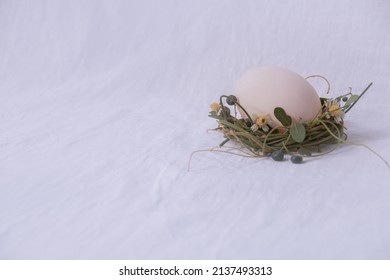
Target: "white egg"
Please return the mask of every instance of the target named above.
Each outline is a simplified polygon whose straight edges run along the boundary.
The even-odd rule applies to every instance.
[[[258,116],[270,114],[271,122],[271,126],[278,126],[282,124],[275,118],[273,112],[276,107],[281,107],[285,110],[287,114],[291,116],[294,122],[306,123],[316,118],[321,111],[321,104],[320,99],[315,89],[301,76],[289,70],[278,67],[263,67],[253,69],[243,75],[237,83],[235,90],[235,94],[239,102],[246,110],[250,115],[254,114]],[[240,112],[243,118],[248,118],[241,110]]]

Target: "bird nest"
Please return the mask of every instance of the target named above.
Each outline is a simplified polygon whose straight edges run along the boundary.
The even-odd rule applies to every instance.
[[[328,153],[335,149],[339,143],[347,143],[347,136],[345,132],[344,121],[344,117],[359,100],[370,87],[372,84],[371,82],[361,94],[354,94],[350,91],[349,93],[333,98],[320,98],[322,106],[321,110],[316,118],[307,123],[295,122],[282,107],[276,107],[273,112],[275,117],[282,125],[274,125],[271,120],[269,115],[256,116],[254,115],[249,115],[245,109],[234,95],[222,95],[219,101],[211,104],[209,117],[216,119],[218,126],[214,130],[221,132],[225,139],[218,147],[224,147],[229,149],[224,151],[227,152],[252,157],[271,157],[275,160],[283,160],[284,155],[289,154],[292,162],[297,163],[302,162],[302,157],[321,155]],[[230,141],[237,143],[233,148],[224,144]],[[335,145],[328,149],[323,149],[330,145]],[[238,108],[241,114],[236,113]]]

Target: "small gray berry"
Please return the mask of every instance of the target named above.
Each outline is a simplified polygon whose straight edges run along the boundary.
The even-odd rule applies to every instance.
[[[226,103],[229,105],[234,105],[237,101],[237,100],[236,96],[232,95],[229,95],[226,100]]]
[[[296,164],[302,163],[303,159],[302,156],[296,155],[294,155],[290,157],[291,162],[292,162]]]
[[[284,157],[284,153],[281,151],[275,151],[273,152],[272,152],[271,156],[273,160],[278,161],[283,161]]]

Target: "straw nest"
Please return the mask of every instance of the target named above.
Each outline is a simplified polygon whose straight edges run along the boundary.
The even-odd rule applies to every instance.
[[[239,103],[237,99],[234,95],[221,95],[219,102],[210,104],[211,110],[209,116],[217,120],[218,126],[214,130],[221,132],[225,139],[218,147],[223,147],[229,141],[235,142],[236,152],[231,152],[232,148],[230,146],[230,153],[235,153],[239,150],[239,154],[246,156],[257,157],[270,157],[274,151],[281,151],[285,154],[307,156],[321,155],[329,152],[336,148],[338,143],[346,143],[347,136],[345,132],[344,121],[343,119],[345,115],[359,100],[372,84],[371,82],[364,91],[359,95],[350,92],[335,98],[320,98],[322,106],[322,110],[315,119],[307,123],[292,122],[292,119],[284,109],[280,107],[274,108],[274,117],[283,125],[271,127],[269,120],[269,116],[250,116],[245,109]],[[335,144],[332,149],[324,151],[323,148]],[[237,112],[238,107],[243,113],[241,117]]]

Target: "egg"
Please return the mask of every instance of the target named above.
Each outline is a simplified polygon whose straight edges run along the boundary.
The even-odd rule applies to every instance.
[[[269,124],[274,127],[282,125],[275,117],[273,112],[276,107],[282,107],[292,119],[294,123],[308,123],[317,117],[321,111],[321,104],[320,99],[316,91],[307,80],[298,74],[287,69],[272,66],[274,67],[262,67],[253,69],[244,74],[238,81],[235,88],[235,94],[240,105],[248,112],[250,116],[255,115],[259,116],[264,115],[269,115],[270,119]],[[239,110],[242,117],[247,118],[245,113]]]

